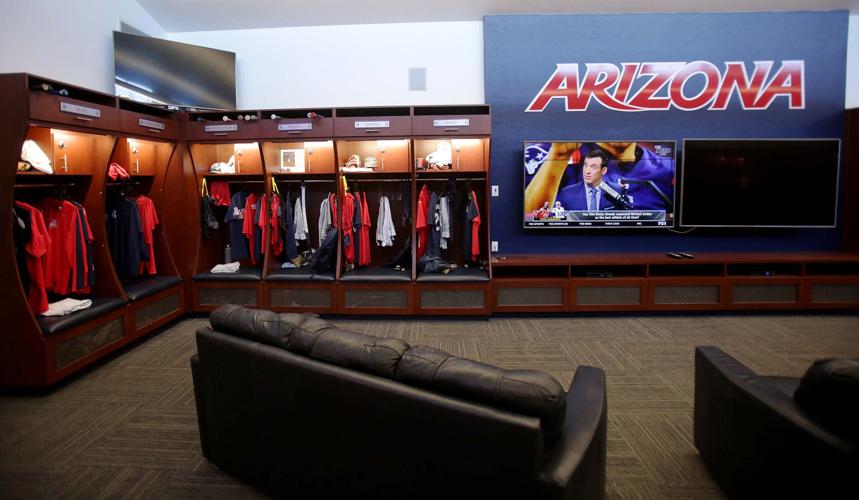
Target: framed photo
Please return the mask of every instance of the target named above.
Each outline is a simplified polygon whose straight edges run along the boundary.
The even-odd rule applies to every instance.
[[[301,173],[305,172],[305,166],[304,149],[280,149],[280,172],[296,172]]]

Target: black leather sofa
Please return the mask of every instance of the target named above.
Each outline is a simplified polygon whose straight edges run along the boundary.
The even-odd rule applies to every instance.
[[[732,498],[859,498],[859,443],[850,439],[851,432],[841,431],[851,428],[853,437],[859,424],[854,378],[853,395],[836,396],[817,380],[814,374],[822,365],[817,362],[802,379],[759,375],[731,356],[716,347],[705,346],[695,348],[694,442],[711,474],[726,494]],[[837,420],[847,425],[823,425]],[[824,418],[825,413],[834,416],[835,420]]]
[[[529,370],[507,370],[453,356],[436,349],[410,346],[400,339],[375,337],[341,330],[313,315],[281,314],[226,305],[210,314],[211,328],[201,328],[196,335],[198,353],[191,361],[202,449],[207,460],[267,493],[290,498],[418,498],[603,499],[605,494],[606,437],[606,400],[604,372],[597,368],[579,366],[568,392],[546,373]]]

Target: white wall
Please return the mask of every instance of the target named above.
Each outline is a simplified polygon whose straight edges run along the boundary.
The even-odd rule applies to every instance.
[[[849,18],[847,58],[846,94],[845,103],[845,108],[855,108],[859,107],[859,14],[852,14]]]
[[[483,22],[446,22],[280,28],[205,32],[171,33],[168,38],[177,41],[237,52],[237,106],[243,109],[315,106],[319,107],[426,104],[464,104],[483,103]],[[408,91],[408,71],[409,67],[425,67],[427,71],[427,91]]]
[[[121,20],[150,35],[166,39],[166,34],[157,22],[134,0],[33,0],[27,1],[3,0],[0,16],[0,45],[2,52],[0,59],[0,73],[26,72],[110,93],[114,92],[113,80],[114,76],[112,31],[119,30]]]

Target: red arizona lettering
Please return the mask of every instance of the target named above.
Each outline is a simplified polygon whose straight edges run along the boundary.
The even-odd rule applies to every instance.
[[[638,109],[627,105],[620,100],[608,93],[607,89],[615,85],[619,76],[619,69],[613,64],[601,63],[603,64],[587,64],[587,69],[580,95],[582,97],[591,95],[605,106],[611,109],[622,111],[637,111]],[[582,110],[586,109],[590,99],[584,101],[584,106],[577,109]],[[599,78],[605,76],[602,80]]]
[[[804,61],[798,60],[792,61],[783,61],[782,66],[760,95],[754,105],[754,109],[764,109],[768,108],[777,95],[787,95],[789,98],[789,109],[804,109],[804,92],[803,87]]]
[[[669,94],[674,105],[681,110],[690,111],[700,109],[706,106],[714,97],[720,85],[721,80],[721,76],[717,67],[711,63],[706,61],[694,61],[684,66],[681,70],[676,73],[671,83]],[[695,74],[702,74],[707,78],[707,82],[703,89],[695,96],[688,98],[683,94],[683,88],[686,82]]]
[[[557,98],[564,99],[566,104],[567,111],[571,111],[571,97],[575,104],[579,104],[580,99],[578,90],[578,64],[557,64],[555,71],[538,94],[526,109],[525,112],[542,112],[551,100]],[[584,103],[586,105],[589,100],[590,94]]]
[[[755,68],[751,80],[747,76],[744,62],[726,62],[726,72],[720,89],[714,102],[708,110],[725,110],[735,87],[740,97],[742,109],[756,109],[755,101],[773,65],[773,61],[754,61]]]
[[[639,68],[639,63],[623,63],[620,80],[614,94],[614,98],[618,101],[625,102],[631,88],[637,72]]]
[[[642,63],[639,76],[647,75],[651,77],[643,87],[636,93],[631,98],[628,102],[629,105],[645,110],[667,110],[671,103],[670,97],[653,97],[667,82],[677,70],[683,66],[683,62],[665,62],[661,63]]]

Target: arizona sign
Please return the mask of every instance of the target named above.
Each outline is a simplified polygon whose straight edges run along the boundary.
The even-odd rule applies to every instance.
[[[560,63],[527,108],[525,112],[542,112],[553,99],[563,100],[566,111],[585,111],[592,101],[612,110],[629,112],[644,111],[664,111],[672,107],[685,111],[701,110],[724,110],[735,95],[744,110],[763,110],[769,108],[777,96],[785,96],[790,109],[805,109],[804,83],[804,60],[783,60],[775,72],[776,61],[756,61],[750,76],[743,62],[725,62],[723,71],[714,63],[700,60],[691,62],[643,62],[615,64],[609,63],[588,63],[584,65],[584,75],[580,77],[580,65],[576,63]],[[703,83],[703,88],[693,95],[688,95],[684,88],[695,75],[703,75],[697,79],[696,89]]]

